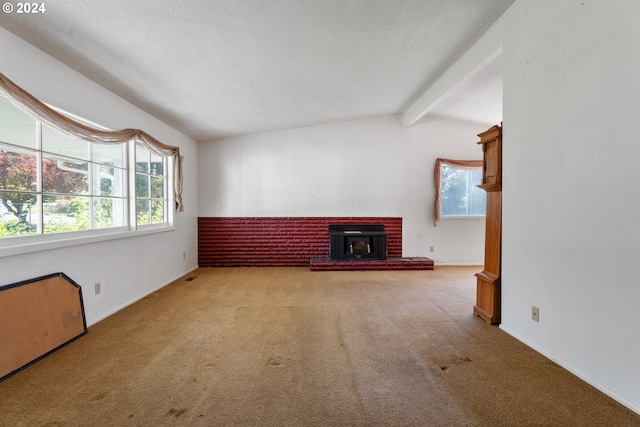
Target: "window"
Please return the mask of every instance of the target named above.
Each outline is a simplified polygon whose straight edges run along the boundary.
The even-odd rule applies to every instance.
[[[450,217],[460,217],[483,216],[486,214],[486,193],[476,186],[482,182],[482,168],[462,169],[446,164],[441,164],[441,210],[443,218]]]
[[[0,97],[0,238],[43,235],[65,232],[85,232],[101,230],[126,231],[153,224],[169,224],[168,162],[168,158],[155,155],[139,144],[132,142],[121,144],[105,144],[91,143],[65,135],[30,117],[4,98]],[[130,171],[135,171],[135,178],[130,182]]]
[[[138,225],[164,223],[167,217],[168,197],[168,193],[167,178],[165,172],[167,170],[166,165],[167,158],[159,156],[150,152],[139,143],[135,143],[135,150],[136,214],[136,220]]]

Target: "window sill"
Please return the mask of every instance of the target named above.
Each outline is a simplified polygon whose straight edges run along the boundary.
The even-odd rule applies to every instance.
[[[62,233],[52,238],[49,234],[46,239],[42,239],[43,236],[36,236],[21,238],[14,243],[10,237],[7,241],[0,241],[0,258],[31,253],[62,248],[82,245],[114,240],[138,237],[151,234],[173,231],[175,228],[172,226],[150,226],[134,231],[122,230],[108,232],[86,234],[88,232],[70,233]]]
[[[445,216],[441,217],[441,220],[485,220],[487,216],[482,215],[480,216]]]

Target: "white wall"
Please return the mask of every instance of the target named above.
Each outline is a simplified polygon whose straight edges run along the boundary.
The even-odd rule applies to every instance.
[[[90,325],[197,267],[197,190],[196,155],[197,146],[195,142],[70,69],[29,44],[0,28],[0,72],[37,97],[75,114],[116,129],[131,127],[142,129],[167,144],[179,146],[184,157],[184,192],[185,212],[175,214],[175,230],[156,234],[62,248],[0,258],[0,286],[62,271],[82,286],[87,322]],[[94,285],[98,281],[102,286],[102,294],[94,295]],[[183,260],[183,251],[187,256]]]
[[[428,118],[409,128],[403,128],[400,116],[388,116],[270,132],[199,143],[199,216],[398,216],[403,218],[403,256],[427,256],[442,264],[483,264],[484,220],[442,220],[436,229],[433,225],[433,170],[436,157],[471,159],[480,159],[482,155],[477,135],[491,125],[464,122],[441,118]],[[433,245],[434,253],[428,252]]]
[[[637,264],[640,253],[640,195],[638,125],[640,110],[640,27],[638,23],[640,4],[637,0],[543,2],[518,0],[504,15],[503,70],[504,74],[503,243],[502,328],[612,396],[635,411],[640,413],[640,278]],[[540,308],[540,323],[535,323],[530,317],[532,304]]]

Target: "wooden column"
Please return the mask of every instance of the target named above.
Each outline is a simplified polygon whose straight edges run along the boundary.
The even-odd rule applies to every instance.
[[[502,181],[501,170],[502,130],[501,126],[494,126],[479,135],[483,151],[483,173],[482,184],[478,186],[487,192],[485,247],[485,261],[483,271],[476,274],[477,280],[477,291],[476,304],[474,308],[474,314],[479,316],[490,324],[500,324],[501,286],[500,280],[501,266],[501,214],[502,206],[501,185]]]

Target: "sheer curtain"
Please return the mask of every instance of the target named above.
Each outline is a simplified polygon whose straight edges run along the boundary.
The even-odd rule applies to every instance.
[[[483,160],[457,160],[438,158],[435,163],[434,174],[435,197],[434,212],[434,226],[435,228],[441,217],[441,177],[442,165],[447,165],[455,167],[459,169],[467,170],[481,168],[483,164]]]
[[[78,122],[52,109],[21,88],[0,72],[0,92],[25,112],[62,133],[87,141],[103,144],[122,144],[134,140],[141,143],[146,149],[160,156],[174,157],[174,181],[173,185],[176,207],[177,211],[183,211],[182,193],[183,187],[182,159],[180,155],[179,147],[171,146],[164,144],[142,130],[136,129],[126,129],[114,131],[107,131],[93,128]]]

